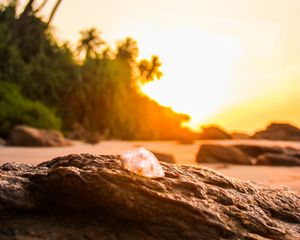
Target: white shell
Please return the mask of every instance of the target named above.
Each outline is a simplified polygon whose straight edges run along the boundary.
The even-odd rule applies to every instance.
[[[161,178],[165,176],[164,171],[162,167],[157,159],[154,155],[153,153],[142,147],[127,151],[121,154],[121,163],[123,168],[127,170],[136,174],[151,178]]]

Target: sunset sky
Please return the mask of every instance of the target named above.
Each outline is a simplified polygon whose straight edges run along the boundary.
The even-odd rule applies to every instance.
[[[63,0],[53,22],[55,35],[62,40],[70,40],[71,44],[79,40],[79,31],[91,27],[99,28],[110,45],[114,45],[116,41],[130,36],[137,40],[140,50],[140,58],[150,58],[152,54],[160,56],[164,75],[160,80],[144,86],[143,91],[163,105],[170,106],[176,111],[183,112],[191,115],[192,119],[190,126],[196,128],[201,124],[216,123],[229,130],[250,131],[263,127],[271,121],[287,121],[300,126],[300,0],[294,0],[136,0],[84,0]],[[55,1],[49,0],[49,10]]]

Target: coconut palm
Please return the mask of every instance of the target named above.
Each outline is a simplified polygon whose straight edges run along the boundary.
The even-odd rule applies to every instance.
[[[100,32],[95,28],[91,28],[80,32],[81,36],[80,41],[79,39],[78,51],[80,52],[84,51],[85,53],[85,58],[87,59],[92,57],[96,55],[97,57],[98,53],[98,50],[100,47],[105,45],[105,41],[100,37]]]

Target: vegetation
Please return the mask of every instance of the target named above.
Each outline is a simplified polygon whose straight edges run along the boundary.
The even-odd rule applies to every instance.
[[[188,120],[188,116],[173,112],[170,108],[162,107],[139,91],[141,84],[158,79],[162,76],[160,69],[161,64],[158,57],[154,56],[149,60],[138,60],[138,47],[136,42],[130,38],[120,41],[114,52],[105,42],[97,29],[91,28],[81,32],[81,36],[76,51],[72,51],[67,44],[59,45],[50,33],[49,25],[57,8],[61,1],[57,1],[47,23],[37,16],[44,4],[34,9],[34,0],[29,0],[21,13],[17,14],[17,1],[11,1],[0,9],[0,81],[1,93],[5,96],[0,98],[1,109],[0,122],[0,135],[5,136],[13,125],[22,123],[37,127],[52,128],[59,128],[58,116],[62,122],[62,130],[70,131],[79,126],[91,132],[96,132],[111,138],[132,139],[172,139],[185,137],[190,134],[188,130],[181,127],[181,123]],[[34,109],[39,117],[33,119],[31,112],[27,109]],[[54,109],[56,115],[49,108]],[[9,109],[9,104],[14,107]],[[23,118],[19,117],[22,112]]]
[[[11,128],[15,125],[20,124],[24,124],[39,128],[60,129],[61,124],[60,119],[55,116],[54,112],[49,109],[39,102],[35,102],[27,99],[22,96],[17,86],[11,83],[0,81],[0,134],[3,136],[7,136]]]

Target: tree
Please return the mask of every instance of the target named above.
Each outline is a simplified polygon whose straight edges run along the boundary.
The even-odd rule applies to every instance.
[[[140,79],[142,83],[147,83],[145,82],[153,81],[155,78],[160,79],[162,75],[162,73],[160,70],[161,64],[160,60],[158,56],[152,56],[151,62],[145,59],[140,62],[138,68],[139,66],[140,74]]]
[[[124,40],[125,41],[120,41],[118,44],[116,57],[126,61],[131,62],[135,61],[138,55],[138,49],[136,41],[129,37]]]
[[[58,8],[62,1],[63,0],[58,0],[52,10],[47,23],[47,28],[49,26]]]
[[[80,52],[84,51],[85,55],[85,59],[86,59],[97,56],[98,54],[98,49],[106,44],[104,40],[100,37],[100,32],[95,28],[91,28],[80,32],[81,36],[80,41],[79,39],[79,44],[77,48],[79,52]]]

